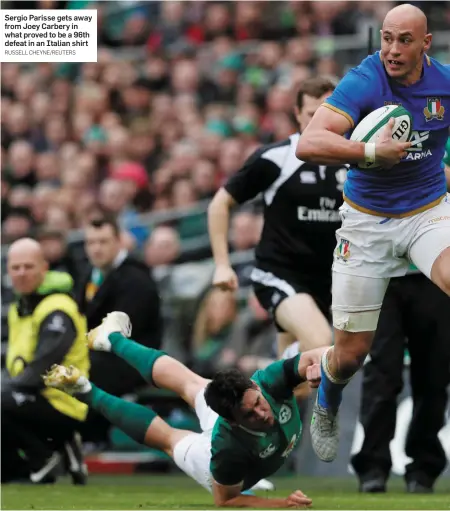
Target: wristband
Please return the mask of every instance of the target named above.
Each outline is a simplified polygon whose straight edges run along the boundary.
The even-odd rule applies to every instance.
[[[365,143],[364,151],[365,157],[365,162],[368,163],[373,163],[375,162],[376,152],[376,144],[374,143]]]

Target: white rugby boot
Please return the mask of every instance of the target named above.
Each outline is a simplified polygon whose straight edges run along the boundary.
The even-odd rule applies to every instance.
[[[268,491],[272,491],[276,490],[274,484],[270,481],[266,479],[262,479],[256,483],[251,489],[253,491],[263,490]]]
[[[58,389],[70,395],[81,393],[88,393],[91,389],[91,385],[88,379],[82,375],[79,369],[73,366],[66,367],[62,365],[54,364],[46,374],[42,376],[44,383],[47,387]]]
[[[339,431],[338,416],[333,414],[330,410],[325,408],[318,404],[318,393],[316,399],[313,409],[310,430],[313,449],[318,457],[325,462],[332,462],[337,456],[339,441]]]
[[[89,331],[87,335],[87,344],[90,350],[111,352],[111,343],[108,337],[110,334],[118,332],[127,338],[131,336],[132,327],[130,319],[126,313],[117,311],[107,314],[107,315],[99,326]]]

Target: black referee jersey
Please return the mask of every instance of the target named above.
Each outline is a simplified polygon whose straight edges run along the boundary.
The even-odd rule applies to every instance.
[[[302,274],[331,274],[331,268],[336,241],[335,232],[340,226],[341,222],[338,210],[343,201],[342,194],[347,172],[346,165],[333,166],[317,165],[299,160],[294,154],[300,135],[296,133],[283,141],[263,146],[250,156],[241,169],[231,177],[224,187],[237,203],[241,204],[262,193],[264,208],[264,226],[260,241],[255,251],[256,266],[270,271],[280,269],[283,273]]]

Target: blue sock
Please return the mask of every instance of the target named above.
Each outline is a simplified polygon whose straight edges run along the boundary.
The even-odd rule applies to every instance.
[[[251,490],[245,490],[247,491],[242,491],[241,493],[242,495],[246,495],[255,496],[255,493]]]
[[[342,398],[342,393],[349,380],[341,381],[331,375],[328,370],[327,351],[322,358],[321,363],[321,382],[318,389],[318,404],[324,408],[331,410],[333,414],[336,414],[340,405]]]

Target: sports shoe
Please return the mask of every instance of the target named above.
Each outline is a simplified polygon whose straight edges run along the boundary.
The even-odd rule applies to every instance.
[[[71,395],[79,393],[86,393],[91,389],[91,385],[87,378],[81,374],[80,370],[73,366],[66,367],[61,365],[54,364],[48,372],[42,377],[45,385],[48,387],[55,388]]]
[[[127,337],[131,336],[132,327],[129,316],[125,313],[116,311],[108,314],[107,315],[99,326],[89,331],[87,335],[87,345],[91,350],[100,351],[111,351],[111,343],[109,340],[108,336],[113,333],[118,332]]]
[[[274,484],[270,481],[266,479],[262,479],[256,483],[250,490],[251,491],[265,490],[266,491],[272,491],[276,490]]]
[[[88,472],[87,466],[84,462],[81,437],[79,433],[75,432],[71,440],[64,443],[63,447],[64,461],[67,469],[71,476],[74,485],[83,485],[87,484]]]
[[[56,473],[59,464],[61,460],[61,456],[58,452],[54,452],[39,469],[30,473],[30,481],[35,484],[53,484],[56,480]]]
[[[318,404],[318,394],[313,409],[310,430],[313,448],[319,459],[325,462],[331,462],[336,458],[338,449],[339,439],[339,428],[337,416],[333,415],[331,411],[323,407]]]

